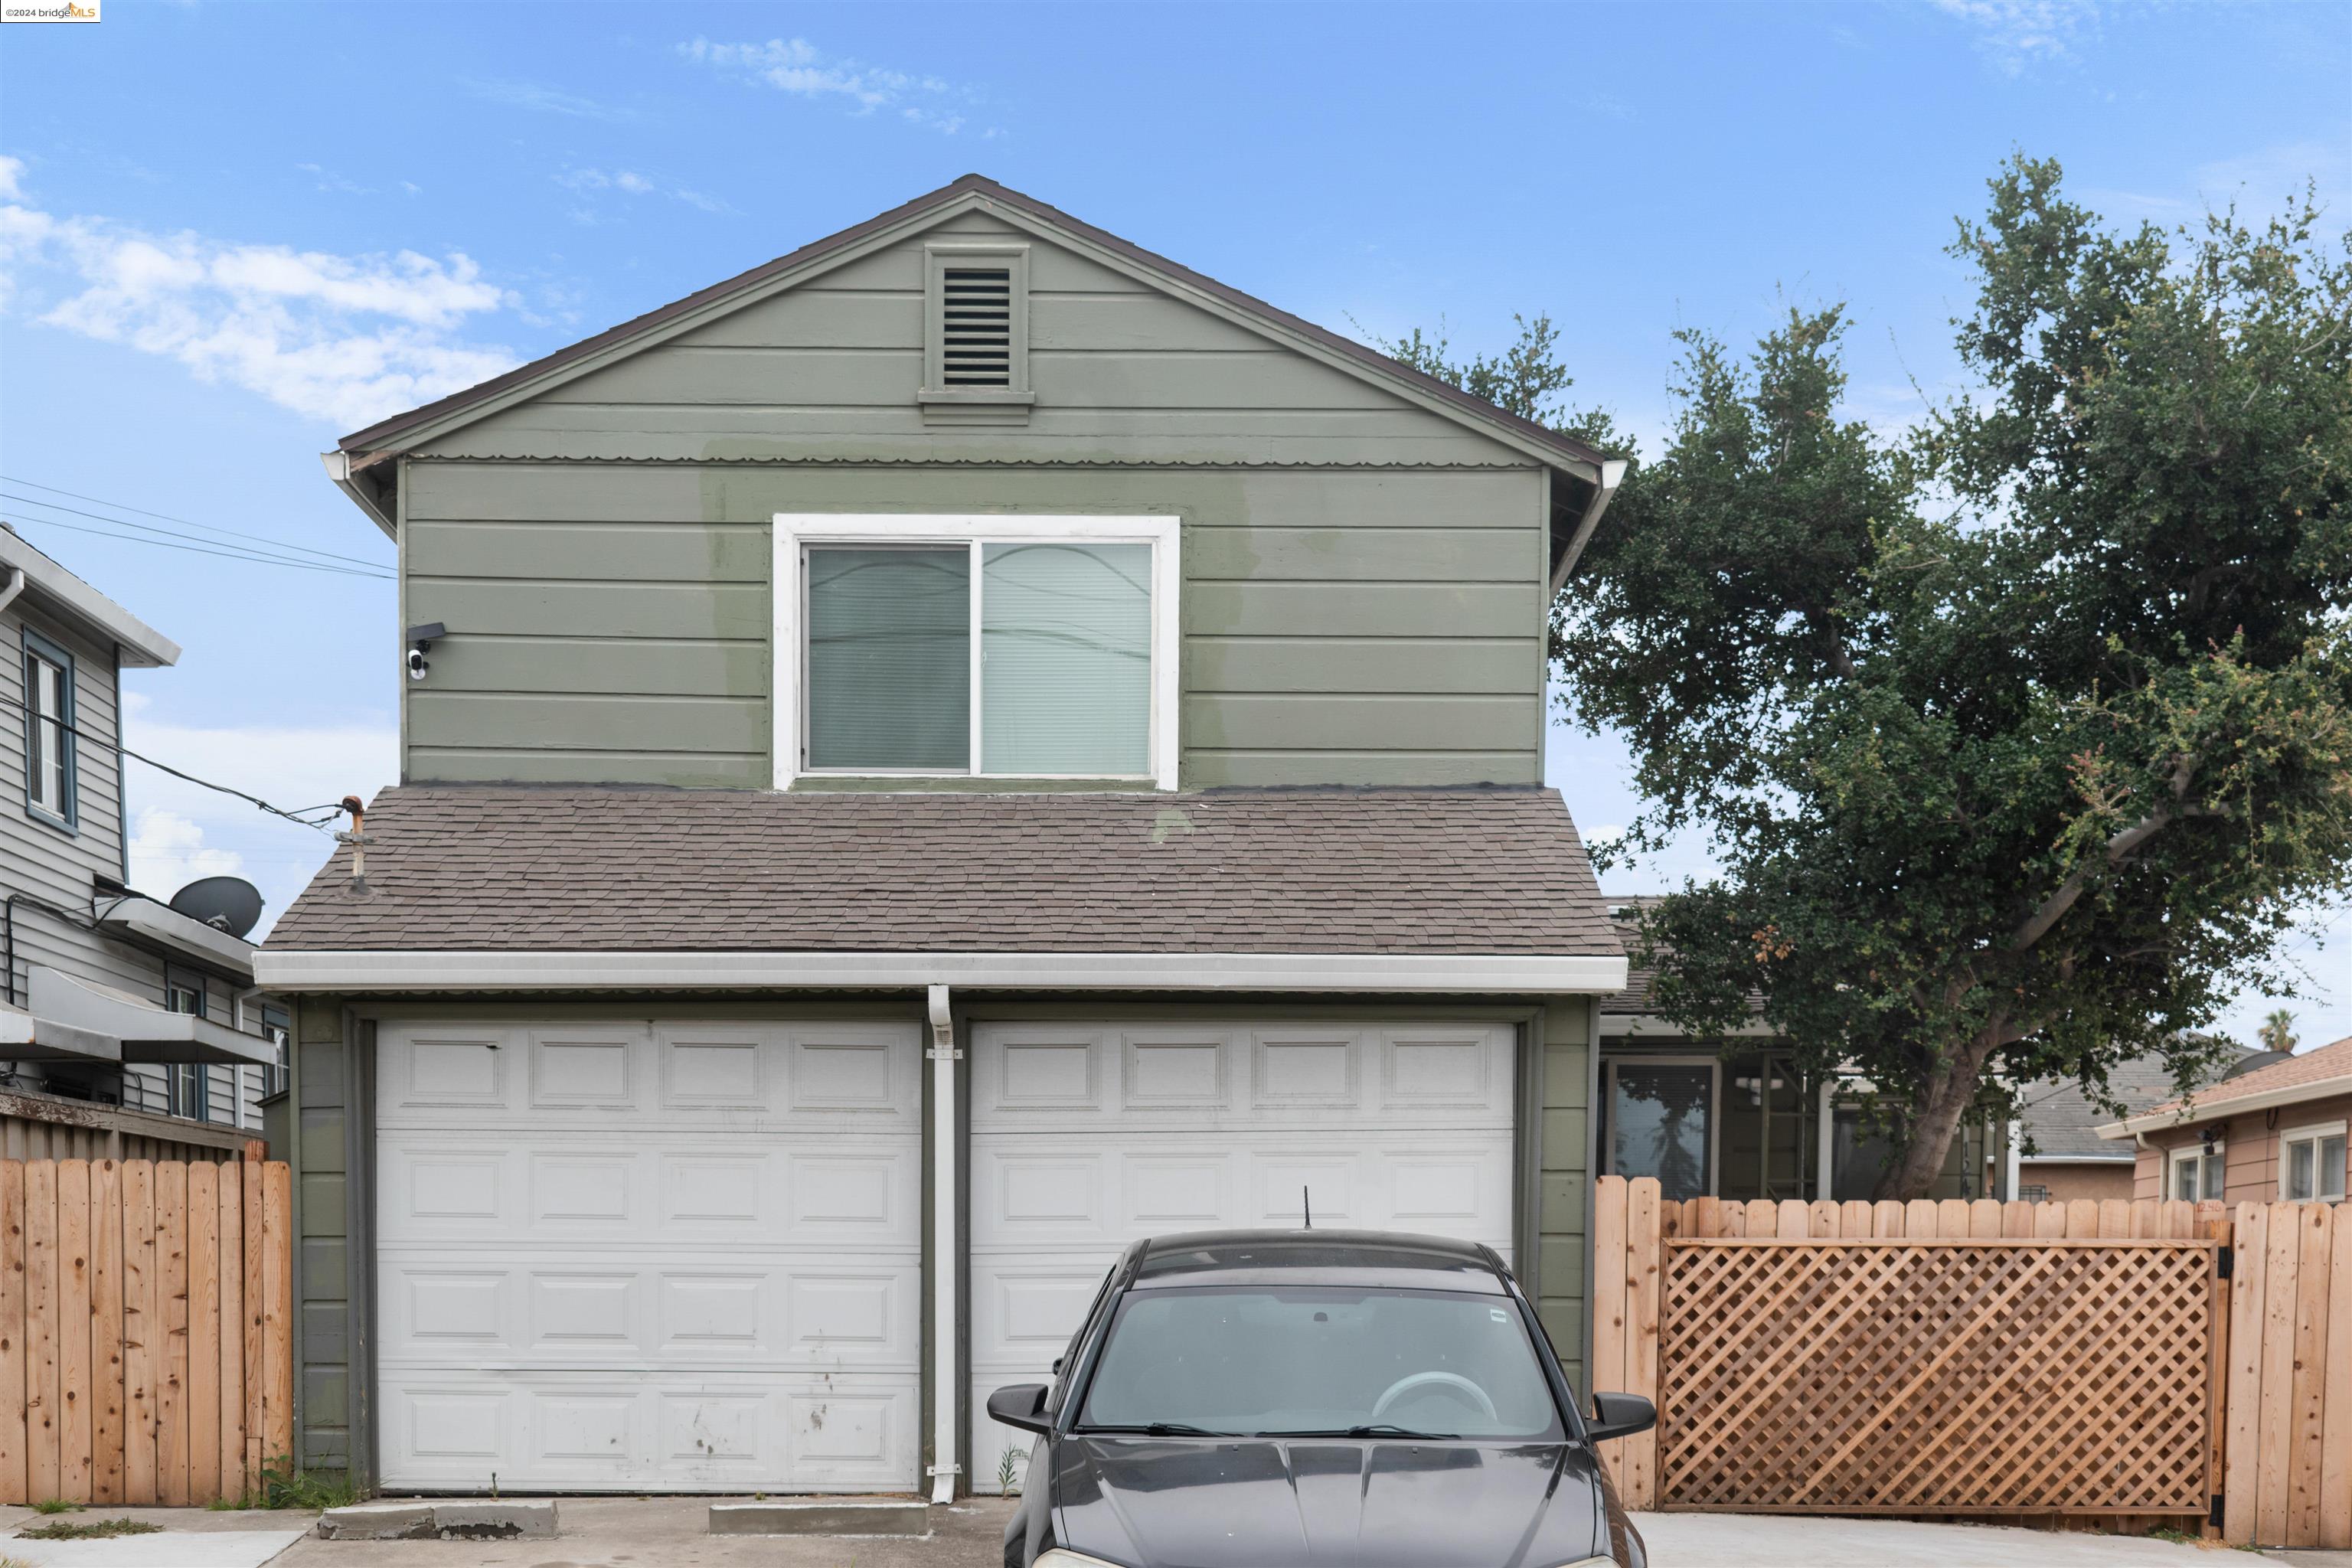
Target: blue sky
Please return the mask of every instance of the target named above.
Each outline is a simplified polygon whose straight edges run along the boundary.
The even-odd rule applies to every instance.
[[[1580,400],[1605,405],[1653,445],[1667,416],[1672,331],[1689,324],[1746,341],[1790,302],[1851,301],[1853,413],[1894,426],[1956,386],[1947,320],[1965,306],[1967,279],[1941,249],[2011,148],[2061,158],[2075,195],[2119,220],[2189,220],[2209,201],[2268,210],[2308,175],[2342,222],[2352,205],[2352,7],[2339,4],[2132,6],[2032,0],[1824,5],[1349,6],[166,4],[109,0],[99,26],[8,26],[0,37],[0,453],[1,491],[81,507],[57,489],[388,564],[390,547],[322,479],[316,458],[341,431],[572,341],[976,169],[1334,328],[1388,334],[1444,321],[1460,350],[1500,347],[1514,310],[1558,318]],[[295,806],[388,782],[395,673],[389,583],[247,563],[33,525],[87,520],[6,500],[1,515],[187,647],[178,668],[131,676],[135,746]],[[282,907],[322,855],[324,840],[146,773],[135,782],[142,879],[162,889],[194,872],[237,869]],[[1589,832],[1623,822],[1634,810],[1617,745],[1559,731],[1548,769]],[[2351,921],[2336,914],[2336,942],[2298,950],[2326,994],[2297,1004],[2307,1042],[2352,1034]],[[1698,847],[1612,879],[1612,890],[1656,887],[1706,864]],[[2226,1020],[2244,1037],[2268,1003],[2250,996]]]

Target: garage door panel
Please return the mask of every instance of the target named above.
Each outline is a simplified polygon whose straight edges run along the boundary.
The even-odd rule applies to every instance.
[[[502,1484],[556,1489],[817,1490],[902,1488],[915,1484],[920,1321],[919,1037],[913,1024],[639,1020],[516,1026],[387,1024],[379,1029],[378,1237],[379,1363],[384,1478],[390,1485],[480,1489],[495,1468]]]
[[[881,1489],[908,1487],[917,1463],[919,1405],[913,1388],[902,1381],[840,1375],[828,1382],[772,1375],[644,1380],[592,1373],[511,1374],[506,1389],[484,1394],[478,1381],[389,1371],[383,1378],[384,1464],[405,1486],[468,1490],[487,1489],[494,1468],[501,1489],[740,1491],[773,1489],[778,1476],[812,1489]]]
[[[1381,1022],[1106,1020],[1093,1023],[985,1024],[974,1028],[971,1157],[971,1383],[975,1489],[992,1491],[1004,1455],[1026,1456],[1031,1439],[986,1418],[986,1394],[1004,1384],[1045,1381],[1121,1248],[1144,1237],[1219,1227],[1300,1226],[1310,1196],[1315,1226],[1423,1230],[1485,1242],[1508,1256],[1512,1205],[1515,1030],[1507,1026],[1438,1017]]]
[[[581,1147],[578,1138],[546,1139],[564,1146],[492,1152],[454,1141],[446,1134],[385,1131],[378,1137],[383,1241],[541,1238],[563,1246],[588,1240],[705,1244],[730,1240],[755,1246],[913,1246],[920,1199],[920,1145],[915,1135],[886,1140],[770,1132],[733,1137],[677,1132],[615,1135],[635,1147]]]
[[[1514,1030],[1492,1024],[1450,1025],[1442,1021],[1375,1029],[1306,1026],[1252,1028],[985,1024],[975,1034],[988,1044],[979,1054],[974,1077],[973,1127],[1048,1132],[1139,1131],[1160,1127],[1197,1131],[1245,1131],[1271,1118],[1289,1123],[1371,1119],[1381,1126],[1488,1127],[1511,1116]]]
[[[631,1127],[646,1131],[709,1130],[919,1133],[916,1058],[910,1025],[847,1021],[820,1024],[680,1024],[490,1027],[403,1026],[389,1049],[380,1045],[378,1108],[381,1125],[469,1130],[530,1125],[598,1127],[624,1115]]]
[[[920,1270],[913,1261],[877,1258],[863,1266],[834,1253],[813,1254],[803,1262],[762,1267],[726,1252],[683,1257],[653,1266],[617,1268],[610,1255],[590,1252],[539,1258],[522,1263],[453,1263],[446,1253],[391,1250],[379,1257],[382,1365],[448,1366],[455,1358],[488,1369],[534,1366],[546,1370],[622,1363],[901,1371],[912,1374],[919,1363]]]

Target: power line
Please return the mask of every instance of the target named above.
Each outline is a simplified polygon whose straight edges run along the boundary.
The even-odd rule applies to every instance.
[[[115,540],[211,555],[249,563],[270,564],[374,580],[394,581],[394,574],[385,572],[367,572],[320,563],[282,559],[229,550],[215,549],[194,543],[175,543],[166,539],[156,539],[98,529],[49,518],[19,516],[0,519],[13,527],[22,525],[53,527]]]
[[[262,811],[331,837],[333,832],[321,822],[311,821],[235,787],[208,781],[121,745],[119,740],[95,735],[45,715],[38,715],[21,700],[0,695],[0,703],[19,710],[69,735],[107,748],[188,783],[247,801]],[[340,806],[302,808],[309,810],[341,810]]]
[[[128,511],[208,532],[219,533],[362,566],[381,567],[382,563],[321,551],[309,546],[291,543],[266,536],[246,533],[109,500],[0,473],[0,479],[122,511]]]
[[[309,562],[275,549],[264,550],[249,545],[237,544],[224,539],[213,539],[104,514],[65,506],[61,503],[0,490],[0,498],[80,517],[122,528],[135,529],[142,532],[184,540],[285,563],[323,566],[323,563]],[[374,573],[389,574],[383,566],[362,562],[356,564]]]

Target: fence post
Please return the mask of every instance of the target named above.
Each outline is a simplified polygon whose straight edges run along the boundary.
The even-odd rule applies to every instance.
[[[1662,1276],[1664,1258],[1661,1184],[1654,1178],[1643,1177],[1630,1183],[1626,1269],[1629,1302],[1624,1391],[1655,1401],[1659,1391],[1659,1348]],[[1627,1509],[1653,1509],[1658,1501],[1658,1447],[1656,1428],[1621,1441],[1629,1482],[1622,1501]]]
[[[1626,1279],[1628,1205],[1627,1181],[1614,1175],[1600,1177],[1595,1184],[1592,1363],[1590,1374],[1591,1393],[1623,1391],[1625,1379],[1628,1295]],[[1600,1460],[1616,1484],[1622,1503],[1627,1480],[1622,1444],[1601,1445]]]

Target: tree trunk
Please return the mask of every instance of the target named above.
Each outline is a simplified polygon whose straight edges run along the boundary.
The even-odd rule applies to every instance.
[[[1909,1127],[1909,1135],[1895,1160],[1882,1170],[1873,1196],[1877,1200],[1906,1201],[1927,1196],[1945,1170],[1952,1142],[1959,1133],[1976,1097],[1981,1060],[1971,1041],[1929,1079],[1926,1094]]]

